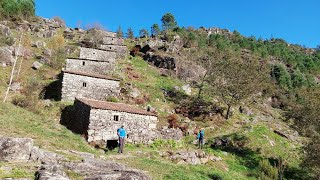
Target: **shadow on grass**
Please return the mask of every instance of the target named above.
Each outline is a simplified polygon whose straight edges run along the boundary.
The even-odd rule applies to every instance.
[[[81,130],[77,129],[77,126],[74,126],[76,120],[75,117],[75,112],[76,114],[75,107],[72,105],[67,105],[69,106],[65,106],[61,111],[61,113],[60,124],[64,126],[71,131],[76,134],[82,134],[83,132]]]
[[[43,99],[49,99],[57,101],[61,101],[61,97],[62,83],[62,73],[61,73],[57,76],[57,80],[51,83],[45,87],[44,88],[41,93],[41,94],[43,97]]]
[[[256,169],[258,167],[259,163],[259,162],[262,158],[259,154],[258,152],[252,150],[252,149],[245,147],[245,143],[246,144],[248,140],[245,136],[234,133],[224,136],[215,138],[213,142],[211,142],[211,147],[212,149],[216,149],[230,153],[235,155],[238,159],[241,164],[252,170]]]

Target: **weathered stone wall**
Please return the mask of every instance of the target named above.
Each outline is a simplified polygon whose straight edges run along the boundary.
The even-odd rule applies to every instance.
[[[106,50],[115,51],[117,54],[117,58],[125,57],[125,56],[127,53],[127,47],[122,45],[100,45],[100,47],[98,48]]]
[[[124,39],[120,38],[108,37],[104,37],[102,40],[102,44],[107,45],[124,45]]]
[[[98,60],[103,61],[114,61],[114,60],[116,57],[116,52],[110,51],[101,50],[89,48],[81,47],[80,50],[80,59]]]
[[[88,33],[95,34],[100,34],[105,37],[108,37],[117,38],[117,34],[113,32],[106,31],[93,28],[94,29],[90,29],[86,32]]]
[[[62,93],[62,100],[67,101],[72,101],[77,97],[85,97],[98,100],[104,100],[108,96],[118,96],[120,92],[120,82],[115,80],[110,80],[91,77],[73,74],[68,73],[64,72],[63,74]],[[86,87],[83,87],[83,83],[86,83]]]
[[[81,59],[67,59],[66,62],[65,70],[76,71],[84,72],[89,73],[108,74],[110,74],[110,72],[114,71],[115,67],[115,63],[111,61],[100,61]]]
[[[96,109],[92,109],[91,111],[89,128],[88,133],[88,142],[102,141],[106,142],[108,140],[118,140],[117,133],[117,129],[123,125],[124,125],[128,135],[127,142],[136,143],[142,143],[146,144],[151,143],[154,138],[154,134],[156,129],[157,117],[144,115],[134,114],[109,110]],[[119,116],[119,121],[114,121],[114,117],[115,115]]]

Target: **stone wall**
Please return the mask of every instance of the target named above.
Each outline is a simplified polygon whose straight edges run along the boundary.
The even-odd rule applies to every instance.
[[[96,35],[94,34],[100,34],[105,37],[108,37],[117,38],[117,34],[113,32],[106,31],[93,28],[91,29],[90,29],[86,32],[89,33]]]
[[[124,45],[124,40],[121,38],[108,37],[104,37],[102,40],[102,44],[107,45]]]
[[[98,100],[104,100],[108,96],[118,96],[120,92],[120,82],[115,80],[111,80],[91,77],[80,75],[63,72],[62,95],[62,100],[67,101],[72,101],[77,97],[85,97]],[[84,87],[84,83],[86,83],[86,87]]]
[[[81,47],[80,50],[80,59],[98,60],[103,61],[114,61],[114,60],[116,57],[116,52],[110,51],[101,50],[89,48]]]
[[[114,71],[115,67],[115,62],[111,61],[100,61],[81,59],[67,59],[66,62],[65,70],[76,71],[84,72],[89,73],[107,74],[111,74],[110,72]]]
[[[118,45],[100,45],[99,48],[104,50],[115,51],[117,54],[117,58],[121,58],[126,56],[125,55],[127,54],[127,48],[126,46]]]
[[[156,129],[157,117],[153,116],[142,115],[129,113],[125,112],[121,112],[109,110],[96,109],[92,109],[91,111],[89,128],[88,133],[88,142],[92,142],[101,141],[105,142],[108,140],[118,140],[117,133],[117,129],[123,125],[124,125],[127,132],[128,137],[127,138],[127,142],[134,143],[142,143],[146,144],[151,143],[154,138],[154,134]],[[120,120],[116,121],[114,120],[114,116],[118,116]]]

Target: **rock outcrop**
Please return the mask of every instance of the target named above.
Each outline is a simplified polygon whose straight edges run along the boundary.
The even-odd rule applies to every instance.
[[[4,25],[0,24],[0,34],[4,36],[10,36],[11,35],[11,31],[10,28]]]
[[[76,156],[80,156],[83,160],[74,162],[70,161],[63,156],[46,150],[40,149],[39,147],[33,146],[33,140],[29,138],[20,138],[4,137],[0,137],[0,161],[11,162],[22,162],[26,163],[28,162],[41,163],[35,175],[35,180],[67,180],[71,179],[66,175],[66,170],[74,172],[84,177],[84,179],[92,180],[119,179],[143,180],[147,180],[152,179],[141,171],[133,169],[128,168],[121,164],[106,160],[102,159],[96,159],[93,154],[81,152],[71,151],[63,151],[64,154],[71,154]]]
[[[176,67],[176,63],[175,58],[166,55],[164,56],[157,54],[156,54],[152,52],[147,52],[143,58],[144,58],[144,60],[150,63],[159,68],[169,69],[170,70],[174,70]]]
[[[205,164],[211,161],[214,162],[223,160],[221,159],[223,158],[210,155],[202,151],[182,151],[174,152],[168,151],[166,152],[160,152],[159,154],[163,157],[171,160],[172,161],[177,163],[178,164],[190,164],[194,165]]]
[[[33,140],[29,138],[18,138],[4,137],[0,137],[0,161],[13,162],[26,162],[29,160],[31,152],[33,145]]]
[[[0,65],[4,67],[6,66],[10,66],[14,63],[14,59],[12,55],[13,51],[8,47],[0,47]]]

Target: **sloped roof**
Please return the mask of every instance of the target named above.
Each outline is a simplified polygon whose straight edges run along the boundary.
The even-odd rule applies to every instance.
[[[62,71],[65,73],[66,73],[78,75],[92,77],[102,79],[117,81],[120,81],[120,79],[115,78],[108,76],[104,75],[96,74],[87,73],[78,71],[64,70]]]
[[[89,59],[81,58],[67,58],[67,60],[73,60],[86,61],[92,61],[105,62],[109,62],[110,64],[110,61],[100,60]]]
[[[114,111],[125,112],[135,114],[145,115],[150,116],[157,116],[156,114],[133,106],[121,103],[117,103],[102,101],[85,98],[76,98],[76,99],[89,106],[96,109],[112,110]]]

